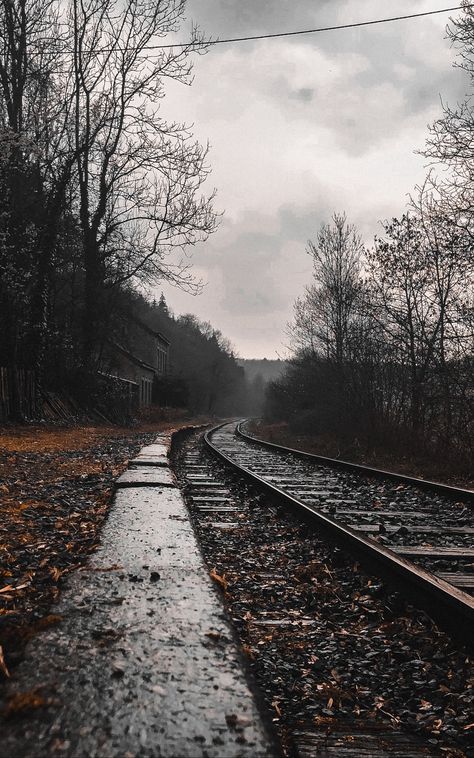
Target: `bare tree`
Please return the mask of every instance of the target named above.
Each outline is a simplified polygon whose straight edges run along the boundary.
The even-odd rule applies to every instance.
[[[360,277],[360,269],[363,247],[361,239],[354,226],[347,223],[346,214],[334,214],[332,225],[324,224],[319,231],[316,242],[309,241],[307,251],[313,258],[313,284],[306,289],[305,296],[295,302],[295,320],[289,331],[294,343],[298,347],[321,353],[341,367],[344,362],[351,321],[354,315],[356,303],[361,284]]]
[[[394,350],[399,368],[407,370],[410,423],[415,434],[421,435],[427,413],[440,413],[440,407],[430,407],[429,396],[437,390],[441,376],[444,386],[444,411],[449,426],[449,394],[448,369],[457,363],[473,340],[463,316],[466,286],[472,281],[472,268],[467,265],[470,243],[467,234],[448,216],[441,212],[433,188],[426,182],[412,201],[412,212],[385,224],[385,237],[376,239],[374,248],[368,253],[368,268],[370,276],[370,310],[373,318]]]
[[[431,125],[423,154],[437,163],[443,164],[444,171],[441,177],[437,179],[438,188],[442,193],[446,211],[452,215],[458,225],[466,229],[472,238],[474,235],[474,104],[471,91],[467,93],[465,99],[453,106],[443,102],[443,115]],[[470,80],[471,90],[474,83],[474,6],[463,0],[463,12],[459,17],[453,20],[447,29],[447,35],[457,53],[457,57],[454,65],[467,73]]]
[[[198,241],[202,241],[215,229],[216,217],[212,210],[212,196],[201,197],[201,187],[208,174],[206,162],[207,149],[192,141],[189,129],[181,123],[166,121],[161,114],[161,102],[164,96],[164,83],[168,78],[185,85],[191,82],[190,52],[202,49],[202,38],[194,28],[189,43],[171,48],[148,50],[169,34],[178,30],[184,12],[185,0],[126,0],[125,4],[112,0],[73,0],[70,21],[73,44],[73,71],[75,97],[73,142],[78,184],[77,204],[81,227],[85,275],[84,355],[87,362],[93,356],[105,319],[104,300],[107,290],[130,280],[152,282],[168,279],[183,284],[192,283],[187,273],[186,250]]]

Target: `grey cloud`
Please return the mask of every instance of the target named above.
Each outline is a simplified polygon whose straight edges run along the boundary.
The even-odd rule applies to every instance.
[[[278,291],[277,283],[272,275],[271,267],[280,253],[282,241],[279,236],[261,233],[240,232],[232,243],[222,250],[220,259],[223,266],[224,280],[224,291],[222,301],[224,310],[238,314],[244,310],[248,313],[260,314],[280,308],[283,303]]]
[[[189,0],[187,8],[187,16],[199,24],[205,32],[211,36],[228,37],[274,33],[367,20],[376,16],[387,15],[387,8],[381,11],[379,2],[375,3],[359,1],[356,9],[353,0],[298,0],[297,4],[294,0]],[[338,33],[337,40],[332,33],[303,36],[298,39],[307,45],[317,44],[323,49],[330,49],[337,45],[338,49],[351,48],[353,35],[362,34],[356,30],[343,35]],[[390,16],[407,12],[406,3],[402,0],[397,3],[390,2]],[[411,0],[409,12],[415,12],[423,4],[423,0]]]
[[[424,19],[363,29],[294,38],[290,44],[308,52],[307,80],[303,83],[295,81],[291,64],[282,55],[278,40],[273,41],[276,65],[259,68],[257,55],[253,60],[254,77],[248,85],[259,99],[264,98],[274,102],[293,119],[307,118],[329,129],[341,148],[349,155],[361,155],[389,139],[397,129],[399,133],[415,118],[422,118],[426,113],[425,124],[429,121],[432,113],[439,105],[439,95],[451,103],[461,100],[466,88],[466,80],[461,73],[451,71],[447,47],[438,21]],[[190,5],[205,28],[209,21],[209,31],[223,36],[267,32],[312,26],[315,21],[319,24],[339,23],[345,20],[369,18],[377,13],[375,3],[361,2],[355,15],[354,4],[345,0],[329,0],[322,2],[302,0],[296,5],[291,1],[256,0],[193,0]],[[311,53],[316,49],[326,56],[329,76],[332,67],[343,68],[350,55],[366,62],[364,70],[347,68],[330,92],[320,82],[326,71],[310,71]],[[427,43],[438,46],[446,58],[446,64],[435,68],[419,54]],[[245,67],[254,44],[249,48],[246,44],[231,48],[237,69]],[[406,4],[401,3],[391,4],[390,13],[406,12]],[[229,54],[226,46],[212,51],[217,67],[220,54]],[[421,0],[411,2],[410,11],[421,10],[424,6]],[[289,112],[295,102],[297,109],[294,113]]]
[[[304,208],[300,208],[290,205],[283,206],[277,210],[278,223],[273,232],[260,231],[252,232],[246,231],[247,220],[244,216],[234,225],[228,225],[227,233],[231,231],[233,238],[226,246],[218,245],[218,239],[207,245],[198,254],[201,263],[211,268],[220,268],[222,276],[224,289],[221,304],[224,311],[238,315],[244,311],[256,315],[267,315],[287,309],[289,305],[285,284],[281,276],[281,269],[287,265],[284,259],[284,251],[288,242],[296,243],[301,254],[296,273],[301,273],[302,268],[309,267],[305,257],[305,251],[308,239],[314,238],[321,223],[329,220],[335,209],[332,205],[330,193],[326,193],[326,200],[322,191],[320,197],[314,199],[314,204]],[[262,216],[261,223],[263,230],[269,220]],[[252,219],[252,226],[258,225],[258,215]]]
[[[294,97],[294,98],[302,101],[307,103],[312,101],[314,97],[315,91],[313,88],[307,87],[302,87],[292,93],[290,93],[290,97]]]
[[[185,305],[185,299],[170,295],[170,305],[180,311],[190,310],[211,321],[240,346],[257,340],[271,349],[282,343],[285,322],[291,317],[291,304],[310,278],[311,262],[305,251],[308,239],[314,239],[321,222],[329,221],[333,212],[346,210],[350,221],[356,223],[368,245],[378,229],[378,219],[402,213],[407,193],[423,174],[423,161],[411,152],[422,146],[427,124],[439,106],[438,93],[451,104],[462,98],[466,84],[461,72],[453,72],[441,23],[425,20],[333,34],[312,35],[272,42],[217,46],[196,65],[195,99],[188,120],[197,122],[205,140],[208,135],[215,147],[209,158],[216,171],[210,181],[217,183],[219,202],[229,210],[218,233],[196,251],[194,263],[210,283],[201,297]],[[427,9],[428,1],[393,0],[390,4],[364,0],[241,0],[190,0],[188,13],[207,33],[223,37],[279,31],[387,14]]]
[[[317,18],[326,18],[325,6],[341,4],[336,0],[328,0],[322,3],[316,3],[312,0],[299,0],[296,8],[293,0],[234,0],[192,0],[188,4],[187,15],[193,18],[211,35],[228,36],[237,36],[290,31],[297,27],[305,26]],[[323,6],[323,16],[320,15],[321,5]]]

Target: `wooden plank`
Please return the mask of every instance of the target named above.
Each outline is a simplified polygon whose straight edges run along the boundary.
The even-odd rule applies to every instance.
[[[333,514],[338,516],[341,515],[369,517],[381,517],[385,518],[390,517],[402,518],[406,517],[411,518],[430,519],[432,522],[433,516],[433,512],[400,511],[356,510],[345,510],[335,509]],[[325,507],[321,507],[320,511],[327,514],[330,510]]]
[[[221,505],[213,505],[215,506],[209,505],[210,506],[202,505],[195,505],[196,510],[203,512],[215,513],[234,512],[232,513],[238,512],[242,512],[241,508],[234,507]]]
[[[444,547],[422,546],[390,546],[391,550],[399,555],[407,557],[424,557],[453,559],[462,558],[474,558],[474,548],[460,547]]]
[[[456,572],[437,572],[437,575],[444,580],[457,587],[465,589],[474,589],[474,574],[464,574]]]
[[[192,496],[193,503],[198,504],[228,503],[230,499],[230,494],[227,496]]]
[[[327,758],[415,758],[432,754],[423,741],[415,736],[389,731],[378,730],[372,725],[357,725],[357,729],[352,732],[336,728],[330,730],[322,729],[318,731],[308,731],[295,730],[293,737],[299,758],[313,758],[318,755]]]
[[[435,534],[442,535],[446,534],[459,535],[474,535],[474,527],[437,527],[428,525],[412,526],[398,526],[386,525],[383,530],[389,534],[396,532],[400,529],[404,529],[407,533],[422,534]],[[380,530],[380,524],[373,524],[355,523],[347,525],[352,529],[369,533],[378,533]]]

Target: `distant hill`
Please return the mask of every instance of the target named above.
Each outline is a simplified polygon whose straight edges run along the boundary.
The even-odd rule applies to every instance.
[[[247,380],[251,383],[253,382],[256,376],[260,375],[262,377],[263,385],[278,378],[285,369],[287,365],[287,362],[279,359],[264,359],[237,359],[237,363],[244,368],[245,373]]]

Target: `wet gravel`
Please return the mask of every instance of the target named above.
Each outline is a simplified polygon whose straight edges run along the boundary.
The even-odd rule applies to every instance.
[[[327,733],[344,728],[349,735],[364,731],[392,730],[394,736],[401,731],[420,737],[421,745],[432,755],[474,756],[474,668],[469,655],[435,626],[425,614],[407,605],[402,598],[374,576],[367,575],[347,554],[316,536],[314,532],[253,487],[238,480],[225,467],[203,450],[193,437],[174,458],[206,562],[224,593],[224,600],[239,635],[243,649],[280,734],[288,755],[298,755],[298,733]],[[227,498],[225,503],[211,500],[217,495]],[[359,490],[352,499],[364,500]],[[379,497],[392,497],[380,491]]]
[[[329,468],[306,461],[290,453],[274,451],[249,443],[240,437],[229,435],[230,424],[214,435],[215,442],[235,460],[313,508],[334,518],[341,523],[366,531],[367,536],[388,547],[417,546],[471,550],[471,556],[436,557],[421,555],[411,559],[432,572],[457,572],[472,577],[473,587],[463,590],[474,593],[474,509],[470,503],[456,501],[435,492],[423,491],[411,485],[361,476],[350,471]]]

